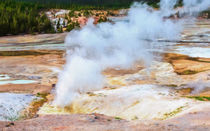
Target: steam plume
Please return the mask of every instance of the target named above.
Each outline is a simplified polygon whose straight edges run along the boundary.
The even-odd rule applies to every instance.
[[[183,2],[184,8],[180,10],[180,14],[182,15],[186,14],[190,15],[194,15],[194,16],[198,15],[198,13],[207,9],[210,7],[210,0],[183,0]]]
[[[91,18],[86,26],[80,30],[75,30],[69,33],[69,34],[66,38],[65,43],[67,47],[67,53],[66,64],[63,71],[59,74],[59,80],[56,86],[56,96],[53,104],[60,106],[65,106],[71,103],[80,93],[84,93],[90,91],[97,90],[103,88],[104,82],[104,76],[100,73],[105,69],[111,67],[123,68],[127,68],[131,67],[136,60],[141,60],[145,62],[145,66],[149,66],[153,58],[152,54],[147,50],[153,47],[148,41],[144,41],[147,39],[155,41],[160,38],[172,39],[178,39],[181,29],[181,24],[179,21],[175,21],[168,19],[164,19],[164,17],[169,15],[168,10],[173,11],[173,8],[177,1],[178,0],[162,0],[160,4],[161,6],[161,10],[155,10],[145,4],[141,4],[137,3],[133,4],[129,12],[127,17],[128,21],[121,21],[114,24],[108,23],[103,23],[96,25],[93,24],[93,20]],[[156,42],[151,43],[156,45]]]

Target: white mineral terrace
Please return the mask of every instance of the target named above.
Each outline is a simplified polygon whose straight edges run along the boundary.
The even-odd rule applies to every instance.
[[[110,116],[118,117],[129,120],[144,119],[150,120],[153,119],[167,119],[181,114],[184,112],[189,112],[193,109],[198,111],[197,106],[203,107],[209,105],[210,105],[210,102],[206,102],[204,103],[196,101],[192,99],[181,97],[173,88],[163,85],[178,84],[185,84],[189,82],[189,81],[184,80],[175,73],[171,65],[167,63],[161,62],[153,62],[152,66],[147,70],[143,69],[136,73],[117,77],[107,77],[107,87],[115,87],[110,89],[104,89],[99,91],[91,92],[86,94],[82,94],[76,99],[73,102],[68,108],[61,108],[50,105],[50,103],[44,104],[44,106],[39,110],[39,114],[60,114],[83,113],[97,113],[104,114]],[[149,78],[149,82],[154,84],[136,84],[135,80],[136,81],[145,79],[143,78]],[[146,72],[149,70],[150,73]]]
[[[0,120],[8,121],[12,121],[16,120],[20,117],[21,111],[22,111],[29,105],[32,100],[36,98],[37,97],[31,96],[33,95],[22,94],[6,93],[0,93]]]
[[[197,57],[206,58],[210,58],[210,48],[200,47],[180,47],[176,49],[175,52],[181,54],[187,55],[191,57]]]

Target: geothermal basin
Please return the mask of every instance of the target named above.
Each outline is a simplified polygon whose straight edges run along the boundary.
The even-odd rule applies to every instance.
[[[65,62],[65,49],[63,44],[54,42],[50,43],[41,43],[42,46],[37,47],[37,45],[29,43],[21,44],[11,44],[10,42],[8,48],[6,42],[0,45],[0,54],[3,52],[0,56],[0,111],[0,121],[7,121],[23,120],[27,118],[22,117],[21,113],[31,105],[35,101],[37,101],[36,97],[40,97],[45,100],[32,106],[37,110],[33,110],[34,116],[30,117],[55,116],[59,114],[88,114],[97,113],[112,117],[116,120],[124,119],[130,121],[146,120],[151,121],[156,120],[166,122],[168,120],[175,121],[178,117],[186,121],[193,119],[188,114],[198,113],[198,120],[202,121],[203,116],[202,113],[209,112],[210,106],[210,45],[209,41],[210,31],[210,20],[197,20],[195,24],[187,24],[182,34],[182,40],[185,42],[175,42],[175,44],[170,44],[170,42],[159,42],[168,47],[164,50],[152,50],[152,52],[157,53],[157,58],[155,57],[148,69],[140,62],[136,62],[130,69],[107,69],[102,72],[105,78],[105,86],[101,89],[80,94],[74,99],[70,105],[63,107],[53,105],[53,101],[55,97],[55,85],[58,80],[57,76],[62,69]],[[20,51],[30,51],[23,53]]]
[[[53,106],[51,102],[45,103],[39,110],[38,114],[42,115],[51,114],[86,114],[97,113],[121,119],[134,120],[163,120],[170,119],[192,112],[198,112],[204,110],[208,110],[210,106],[209,98],[210,76],[209,72],[210,68],[210,46],[209,35],[210,23],[206,20],[197,20],[196,25],[189,23],[187,24],[182,36],[182,41],[172,44],[169,42],[158,43],[169,46],[164,50],[158,50],[158,51],[163,57],[162,59],[156,57],[149,68],[145,69],[141,62],[136,64],[130,69],[125,70],[117,69],[112,69],[104,71],[104,74],[106,78],[106,86],[102,90],[96,91],[91,91],[84,94],[80,94],[70,105],[65,107],[65,108]],[[157,49],[151,51],[157,52],[157,50]]]

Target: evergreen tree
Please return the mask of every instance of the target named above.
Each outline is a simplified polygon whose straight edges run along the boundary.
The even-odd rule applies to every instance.
[[[44,33],[53,32],[54,29],[53,28],[50,21],[49,20],[46,16],[45,14],[39,12],[41,11],[38,6],[39,5],[31,3],[25,2],[18,2],[15,0],[0,0],[0,36],[9,34],[13,34],[15,35],[21,33],[29,33],[42,32]]]
[[[57,23],[56,28],[59,29],[60,27],[60,17]]]

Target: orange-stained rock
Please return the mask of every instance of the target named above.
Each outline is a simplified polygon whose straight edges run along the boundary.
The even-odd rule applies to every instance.
[[[190,75],[195,74],[201,72],[210,70],[210,58],[193,58],[185,55],[170,53],[168,53],[164,55],[164,60],[172,64],[175,71],[177,73],[181,75]]]

